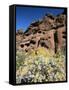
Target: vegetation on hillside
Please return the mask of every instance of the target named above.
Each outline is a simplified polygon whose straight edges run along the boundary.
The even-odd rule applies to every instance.
[[[63,81],[66,79],[66,75],[65,71],[66,73],[65,69],[66,71],[65,66],[65,56],[61,53],[63,52],[58,52],[55,54],[53,54],[53,52],[49,50],[47,50],[44,48],[39,48],[36,50],[31,50],[28,52],[17,51],[16,54],[16,83],[31,83],[42,82],[46,82],[59,81]]]

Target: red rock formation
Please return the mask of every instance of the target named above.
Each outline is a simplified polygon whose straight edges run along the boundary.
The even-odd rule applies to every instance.
[[[58,42],[58,49],[61,49],[63,45],[63,42],[65,38],[62,37],[66,35],[63,33],[67,31],[66,30],[65,27],[61,27],[57,29]]]
[[[34,49],[40,47],[45,47],[46,49],[50,49],[54,51],[54,53],[56,49],[56,51],[60,49],[61,50],[64,45],[66,38],[65,34],[66,30],[65,26],[66,28],[66,22],[65,24],[66,20],[66,16],[63,14],[61,14],[55,17],[51,15],[46,15],[48,16],[43,17],[43,19],[36,22],[33,22],[26,31],[27,32],[22,32],[22,30],[18,30],[16,33],[16,49],[19,50],[24,50],[28,51],[32,49]],[[56,37],[55,35],[56,33]]]

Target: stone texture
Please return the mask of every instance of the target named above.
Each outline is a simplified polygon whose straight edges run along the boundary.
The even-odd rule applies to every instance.
[[[66,35],[66,18],[65,14],[61,14],[57,16],[54,16],[50,14],[47,14],[47,15],[42,18],[42,19],[31,23],[31,24],[26,31],[27,32],[23,32],[23,30],[18,30],[16,33],[16,48],[17,50],[21,50],[28,51],[32,49],[37,49],[39,47],[45,47],[45,49],[50,49],[54,51],[55,52],[62,49],[62,47],[65,47]]]

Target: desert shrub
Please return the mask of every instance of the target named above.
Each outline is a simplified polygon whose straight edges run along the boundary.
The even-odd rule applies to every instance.
[[[65,71],[66,73],[65,68],[65,56],[60,52],[55,53],[57,54],[53,54],[52,51],[48,50],[45,50],[45,48],[38,48],[37,50],[33,50],[26,53],[27,52],[17,52],[16,57],[16,82],[18,83],[22,83],[24,82],[29,83],[27,82],[31,83],[34,82],[34,83],[38,82],[42,82],[57,81],[64,81],[66,78]]]

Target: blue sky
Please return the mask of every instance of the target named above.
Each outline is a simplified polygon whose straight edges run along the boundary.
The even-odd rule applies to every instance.
[[[50,8],[45,8],[41,7],[43,8],[39,7],[21,7],[17,6],[16,9],[16,30],[21,29],[23,29],[25,32],[29,26],[31,23],[31,22],[36,21],[40,19],[47,13],[52,13],[53,15],[57,15],[63,12],[64,10],[64,9]]]

